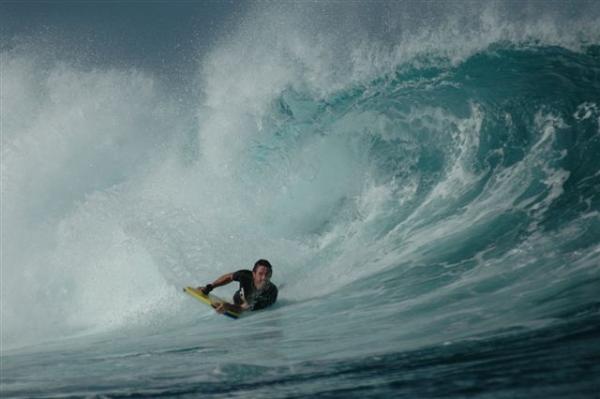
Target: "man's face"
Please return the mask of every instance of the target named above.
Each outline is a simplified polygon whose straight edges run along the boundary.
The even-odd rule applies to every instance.
[[[269,269],[266,267],[261,265],[257,267],[253,273],[254,285],[260,290],[269,279]]]

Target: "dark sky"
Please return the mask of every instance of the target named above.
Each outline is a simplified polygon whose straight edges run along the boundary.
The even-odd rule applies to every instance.
[[[86,66],[134,67],[162,74],[185,74],[195,68],[200,56],[223,35],[232,30],[247,3],[232,1],[213,0],[191,1],[34,1],[10,1],[0,0],[0,29],[2,50],[24,48],[64,61],[73,62]]]
[[[432,31],[446,23],[447,16],[454,16],[459,30],[470,24],[473,32],[486,32],[479,17],[489,4],[496,4],[495,10],[501,21],[506,20],[517,26],[526,27],[541,20],[575,22],[560,24],[566,27],[578,26],[577,21],[594,20],[600,13],[600,0],[569,1],[565,0],[532,1],[510,0],[498,2],[480,2],[476,0],[445,1],[437,0],[322,0],[271,1],[231,0],[45,0],[0,0],[0,50],[24,51],[28,54],[40,54],[44,60],[73,62],[81,67],[101,67],[134,68],[155,73],[162,79],[175,82],[185,82],[198,67],[201,56],[221,39],[236,31],[246,18],[253,19],[249,7],[264,12],[283,8],[307,25],[306,31],[338,35],[341,43],[346,43],[355,32],[361,40],[367,31],[370,38],[384,39],[392,43],[424,28]],[[306,8],[313,12],[301,13]]]

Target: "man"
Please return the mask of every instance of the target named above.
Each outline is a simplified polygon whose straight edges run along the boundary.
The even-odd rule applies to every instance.
[[[272,266],[266,259],[260,259],[255,263],[252,271],[248,270],[242,270],[224,275],[220,277],[212,283],[198,289],[207,294],[217,287],[226,285],[234,281],[239,282],[240,286],[233,298],[233,304],[227,303],[223,303],[216,308],[217,312],[222,313],[228,310],[240,313],[248,310],[252,311],[262,309],[272,305],[276,301],[278,292],[277,288],[270,280],[272,273]]]

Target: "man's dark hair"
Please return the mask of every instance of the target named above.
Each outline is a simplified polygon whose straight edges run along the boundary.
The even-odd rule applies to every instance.
[[[259,266],[263,266],[267,268],[269,276],[272,274],[272,266],[268,260],[262,259],[260,259],[254,263],[253,271],[254,273]]]

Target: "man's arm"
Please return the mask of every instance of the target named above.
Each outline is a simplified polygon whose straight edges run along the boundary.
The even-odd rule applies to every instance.
[[[210,293],[213,289],[217,287],[226,285],[234,281],[234,273],[229,273],[221,276],[212,283],[204,287],[198,287],[199,290],[206,294]],[[233,312],[240,313],[249,309],[250,305],[244,301],[242,304],[238,305],[227,302],[224,302],[215,307],[215,310],[219,313],[223,313],[228,310]]]
[[[204,287],[199,287],[197,288],[203,292],[203,293],[207,294],[215,288],[221,286],[227,285],[233,281],[233,273],[230,273],[223,275],[218,278],[212,283],[208,284]]]

